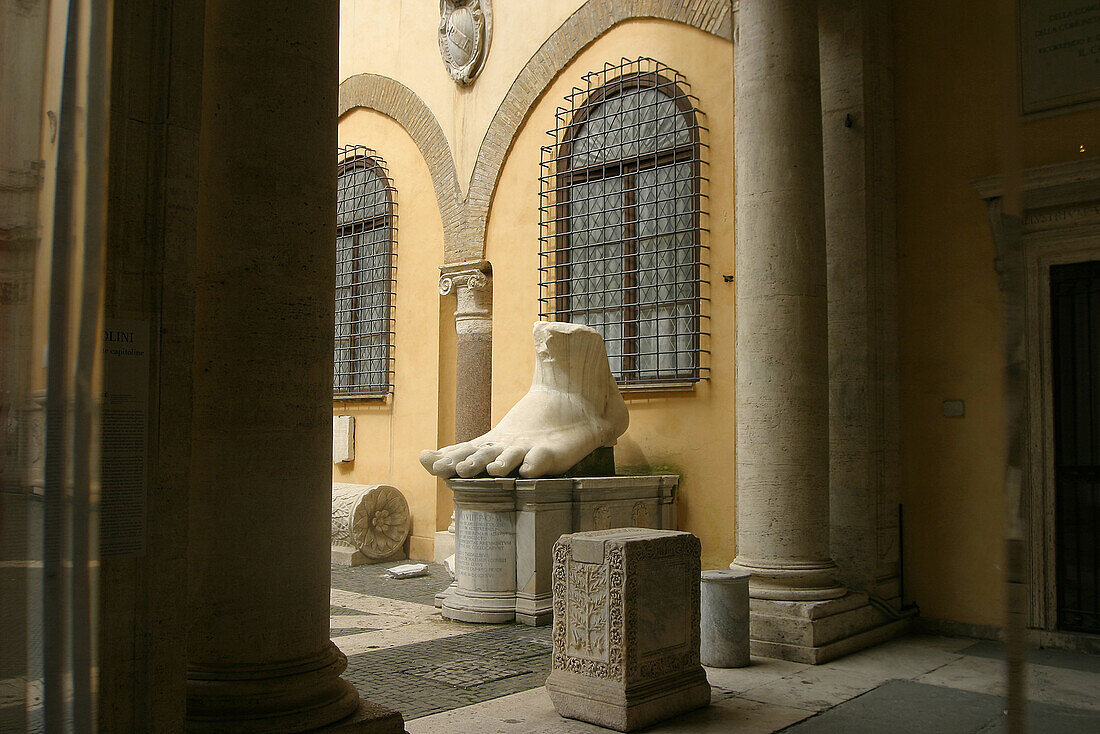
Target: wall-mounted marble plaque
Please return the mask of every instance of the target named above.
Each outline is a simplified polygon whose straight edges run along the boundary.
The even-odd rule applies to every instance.
[[[1022,109],[1024,113],[1040,112],[1100,100],[1100,0],[1019,0],[1020,62]]]

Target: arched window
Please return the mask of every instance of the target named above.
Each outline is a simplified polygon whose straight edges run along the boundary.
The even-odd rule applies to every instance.
[[[681,75],[650,59],[638,59],[585,75],[586,88],[573,90],[558,113],[553,145],[543,148],[541,201],[542,249],[540,310],[543,318],[590,325],[603,334],[613,372],[621,385],[694,382],[701,378],[701,336],[703,268],[700,115]]]
[[[395,239],[396,213],[393,188],[383,161],[372,151],[362,146],[348,146],[339,150],[336,262],[334,379],[334,395],[343,398],[364,397],[384,395],[392,390],[392,354]]]

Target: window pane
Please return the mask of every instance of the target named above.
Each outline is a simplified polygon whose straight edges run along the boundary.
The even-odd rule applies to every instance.
[[[623,182],[620,177],[575,185],[571,190],[571,202],[569,222],[570,248],[569,256],[570,272],[570,311],[587,319],[583,322],[597,328],[611,319],[607,311],[617,312],[623,301],[623,280],[622,276],[623,252]]]
[[[659,151],[690,144],[692,139],[687,120],[674,101],[653,87],[630,87],[595,105],[588,114],[584,123],[577,128],[573,143],[571,168],[578,169],[606,162],[651,155]]]
[[[337,241],[334,367],[334,392],[349,394],[383,392],[389,390],[390,326],[390,300],[392,288],[393,212],[389,181],[378,159],[361,156],[349,157],[346,152],[338,183],[338,234]]]
[[[588,93],[575,92],[566,101],[593,99],[594,104],[559,110],[554,146],[543,147],[542,206],[542,314],[590,325],[602,333],[616,378],[632,382],[698,379],[701,308],[699,152],[696,111],[687,103],[686,86],[677,73],[650,59],[639,59],[587,75]]]

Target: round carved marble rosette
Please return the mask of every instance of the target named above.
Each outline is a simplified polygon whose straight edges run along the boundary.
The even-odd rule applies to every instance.
[[[356,548],[369,559],[380,560],[387,558],[400,548],[409,534],[410,520],[408,505],[401,492],[392,486],[383,484],[370,486],[334,484],[332,506],[332,543]]]
[[[441,54],[451,77],[456,83],[464,86],[472,84],[484,64],[491,38],[492,16],[489,0],[441,0],[438,39]]]

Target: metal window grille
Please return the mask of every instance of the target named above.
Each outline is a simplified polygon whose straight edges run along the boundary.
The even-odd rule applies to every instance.
[[[1060,630],[1100,634],[1100,260],[1054,265],[1050,267],[1052,380],[1054,455],[1057,622]]]
[[[384,163],[374,151],[362,146],[348,146],[339,149],[338,159],[334,375],[334,395],[343,398],[378,396],[391,393],[393,383],[393,301],[395,293],[396,252],[395,241],[397,215],[394,188]]]
[[[573,89],[557,112],[552,144],[542,148],[540,187],[540,312],[543,319],[589,324],[604,336],[611,368],[621,386],[695,382],[705,377],[705,303],[707,288],[704,234],[703,150],[701,114],[681,74],[648,57],[611,64],[583,76],[584,85]]]

